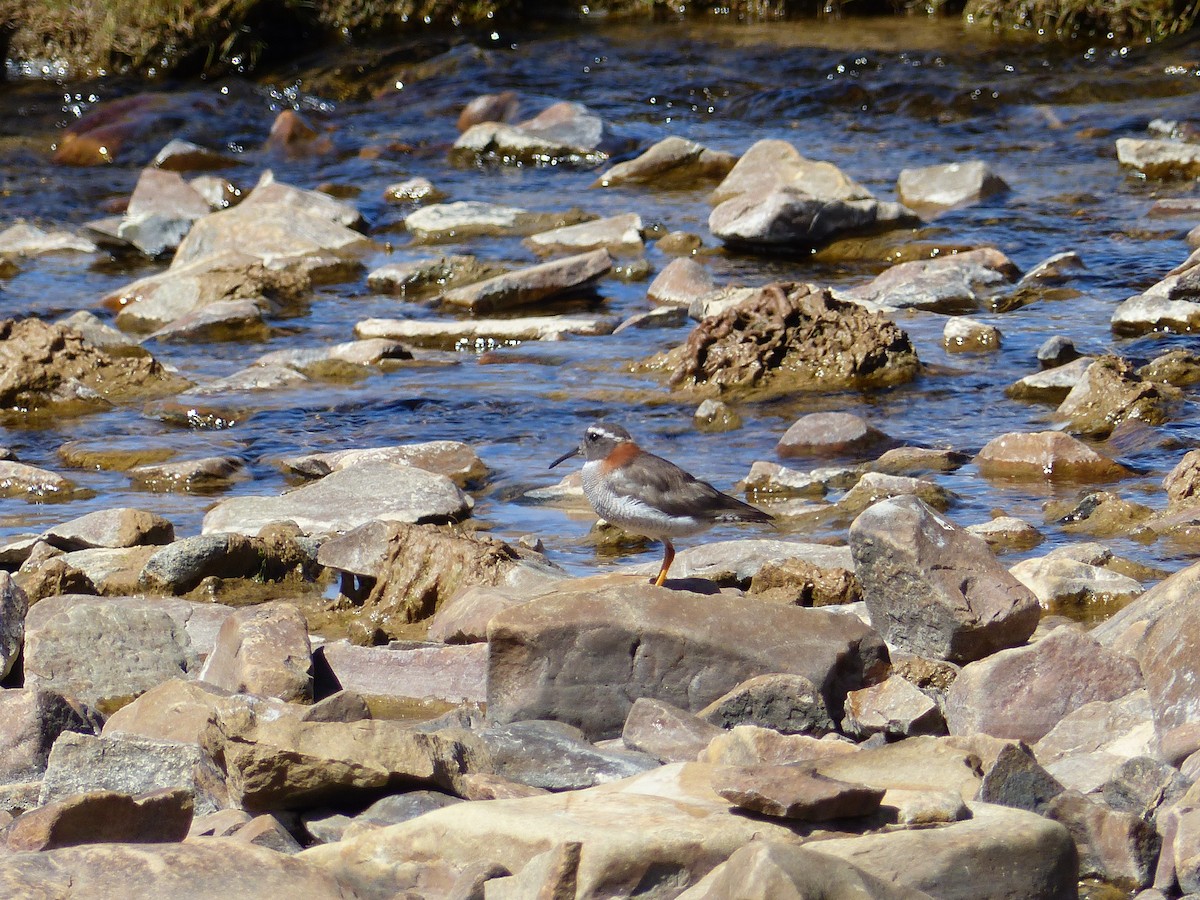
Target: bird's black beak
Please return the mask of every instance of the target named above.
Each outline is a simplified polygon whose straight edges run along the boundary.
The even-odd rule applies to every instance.
[[[581,448],[577,446],[573,449],[559,457],[555,461],[550,464],[549,468],[552,469],[569,458],[577,455],[581,452]]]

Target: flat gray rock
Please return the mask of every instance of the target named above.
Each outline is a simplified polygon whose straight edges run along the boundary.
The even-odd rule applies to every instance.
[[[7,676],[20,652],[25,638],[26,618],[29,607],[28,597],[8,572],[0,572],[0,679]]]
[[[597,315],[556,315],[552,316],[527,316],[511,319],[496,319],[478,318],[458,320],[367,319],[356,323],[355,334],[361,338],[378,337],[393,338],[421,345],[483,351],[511,341],[548,340],[561,340],[570,335],[594,336],[611,334],[620,321],[617,317]]]
[[[438,297],[443,303],[468,309],[478,313],[489,313],[533,304],[565,294],[587,289],[612,269],[612,259],[607,250],[602,248],[577,255],[532,266],[447,291]]]
[[[226,532],[254,535],[264,526],[280,522],[295,522],[304,534],[344,532],[375,519],[415,523],[459,520],[467,516],[474,505],[472,499],[448,478],[410,466],[400,466],[381,462],[364,464],[333,473],[318,481],[277,497],[239,497],[220,501],[204,518],[203,533]]]

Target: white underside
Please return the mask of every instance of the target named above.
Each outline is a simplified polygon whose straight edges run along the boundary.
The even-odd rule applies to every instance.
[[[712,526],[713,522],[694,518],[671,517],[636,498],[617,495],[604,486],[600,471],[601,463],[597,461],[588,461],[582,468],[582,482],[584,493],[592,507],[601,518],[629,532],[659,540],[691,536],[706,530]]]

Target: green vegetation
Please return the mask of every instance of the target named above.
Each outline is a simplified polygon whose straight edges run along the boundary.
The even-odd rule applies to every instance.
[[[1145,39],[1157,40],[1188,31],[1195,25],[1200,9],[1200,0],[969,0],[963,13],[967,21],[998,29],[1030,31],[1042,35],[1066,39],[1098,37],[1111,37],[1118,40]]]

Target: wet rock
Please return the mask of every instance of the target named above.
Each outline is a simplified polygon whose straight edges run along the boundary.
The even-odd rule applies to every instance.
[[[943,344],[948,352],[983,352],[999,350],[1001,344],[1001,333],[998,328],[964,316],[948,319],[943,332]]]
[[[716,286],[710,274],[702,265],[689,257],[682,257],[671,261],[656,277],[647,290],[647,297],[654,303],[687,307],[696,299],[712,292]]]
[[[189,384],[148,356],[134,357],[113,355],[90,344],[79,333],[60,325],[51,325],[36,319],[0,321],[0,407],[35,409],[62,404],[77,405],[85,409],[113,403],[138,401],[176,393]]]
[[[177,129],[180,116],[195,115],[197,102],[195,95],[143,92],[99,104],[63,130],[53,156],[56,164],[79,166],[108,165],[118,160],[127,161],[129,154],[144,150],[148,156],[151,151],[144,141],[168,129]]]
[[[474,502],[447,478],[413,467],[379,463],[366,463],[333,473],[318,481],[277,497],[239,497],[220,501],[205,515],[203,527],[204,534],[228,532],[252,535],[271,523],[292,521],[306,534],[344,532],[375,518],[406,522],[459,520],[468,514]]]
[[[1062,823],[1068,828],[1079,852],[1079,874],[1081,878],[1096,878],[1106,882],[1148,887],[1153,879],[1161,842],[1160,838],[1151,825],[1131,813],[1116,811],[1073,790],[1064,792],[1050,802],[1046,814],[1049,819]]]
[[[1048,520],[1053,520],[1069,533],[1081,533],[1099,537],[1110,537],[1133,534],[1140,530],[1139,526],[1152,516],[1154,512],[1151,508],[1142,504],[1125,500],[1115,493],[1107,491],[1097,491],[1086,494],[1076,503],[1069,501],[1058,503],[1051,501],[1044,506]]]
[[[235,205],[242,199],[243,194],[241,190],[229,180],[218,176],[203,175],[192,179],[189,183],[208,203],[212,210],[220,210]]]
[[[24,499],[31,502],[51,498],[69,496],[75,489],[75,485],[65,477],[45,469],[10,460],[0,460],[0,497],[14,497]]]
[[[708,223],[713,234],[725,243],[762,248],[812,248],[842,234],[884,230],[917,223],[915,215],[897,203],[882,203],[830,163],[806,160],[788,142],[777,140],[761,140],[750,147],[716,189],[711,198],[715,206]]]
[[[655,247],[664,254],[681,257],[690,257],[699,251],[703,246],[703,241],[700,236],[690,232],[682,231],[672,231],[659,238]]]
[[[158,464],[139,465],[127,470],[131,481],[139,489],[154,491],[208,493],[224,490],[241,481],[249,480],[250,475],[240,458],[229,456],[218,456]]]
[[[97,248],[91,241],[65,230],[47,231],[21,220],[0,231],[0,258],[11,257],[33,257],[51,253],[68,252],[95,253]]]
[[[313,667],[312,652],[305,617],[293,604],[277,601],[237,611],[225,619],[217,636],[216,643],[198,676],[201,680],[236,693],[248,693],[277,698],[286,702],[311,703],[313,698]]]
[[[805,285],[772,284],[732,308],[701,322],[682,346],[648,360],[646,367],[671,373],[670,384],[677,389],[692,388],[708,393],[737,392],[755,396],[780,394],[798,390],[829,390],[891,386],[912,380],[920,365],[907,335],[890,320],[852,304],[836,301],[828,291]]]
[[[995,761],[985,774],[978,795],[978,800],[1045,815],[1050,803],[1066,789],[1039,765],[1033,754],[1024,742],[1004,744],[1000,750]]]
[[[1162,758],[1170,762],[1182,759],[1200,746],[1200,730],[1191,711],[1200,700],[1197,696],[1200,657],[1192,639],[1193,629],[1200,626],[1200,607],[1194,602],[1196,581],[1200,574],[1200,567],[1193,564],[1159,583],[1095,630],[1094,635],[1105,646],[1133,657],[1140,664],[1154,713],[1155,730],[1162,744]]]
[[[723,179],[737,162],[737,158],[729,153],[711,150],[698,143],[676,136],[670,136],[655,144],[634,159],[616,164],[598,177],[592,187],[607,187],[636,185],[658,188],[692,187],[701,181]]]
[[[1168,421],[1170,405],[1179,400],[1182,395],[1170,386],[1143,381],[1134,373],[1132,364],[1115,356],[1099,357],[1088,367],[1080,380],[1058,407],[1057,413],[1070,420],[1070,427],[1075,433],[1105,437],[1121,422],[1132,419],[1154,425]]]
[[[896,442],[861,417],[850,413],[834,412],[808,414],[795,421],[777,443],[776,452],[782,457],[863,455],[870,451],[880,451],[888,448]]]
[[[202,756],[198,745],[128,736],[99,737],[67,731],[57,739],[50,753],[39,799],[41,805],[91,791],[111,791],[135,795],[166,789],[182,790],[191,796],[197,814],[207,814],[225,805],[224,793],[217,774]]]
[[[876,634],[855,619],[826,612],[712,596],[706,597],[645,585],[589,590],[560,590],[498,614],[489,625],[488,714],[500,723],[530,718],[549,718],[577,725],[589,736],[613,736],[620,732],[632,702],[627,698],[641,696],[664,700],[690,711],[699,710],[748,677],[775,672],[804,675],[817,687],[831,712],[839,716],[845,691],[859,687],[874,675],[885,654]],[[753,619],[753,635],[743,633]]]
[[[1141,380],[1173,385],[1177,387],[1186,387],[1200,382],[1200,356],[1187,350],[1173,350],[1156,357],[1149,363],[1137,369],[1136,373]]]
[[[133,508],[121,507],[87,514],[49,529],[43,535],[44,539],[64,551],[69,551],[100,547],[115,548],[167,544],[174,540],[174,528],[171,522],[151,512]]]
[[[663,763],[695,760],[714,738],[723,733],[721,728],[664,701],[642,697],[634,700],[623,727],[621,738],[629,749],[648,754]]]
[[[486,752],[478,738],[458,728],[432,734],[413,731],[405,723],[372,719],[346,723],[305,722],[263,715],[246,708],[222,713],[210,719],[202,735],[202,747],[225,774],[231,802],[250,811],[302,808],[386,789],[394,790],[402,785],[417,785],[452,790],[454,781],[465,771],[480,768]]]
[[[500,274],[498,267],[480,261],[469,255],[445,255],[398,263],[388,264],[368,274],[368,286],[374,291],[408,297],[418,298],[433,294],[446,288],[474,282]]]
[[[634,751],[605,751],[586,741],[578,730],[558,722],[544,721],[523,721],[502,725],[494,725],[479,734],[489,754],[494,773],[519,783],[553,791],[574,791],[619,780],[658,767],[659,763],[656,757]]]
[[[506,91],[496,94],[487,94],[476,97],[463,108],[457,120],[457,130],[462,132],[477,124],[488,122],[509,122],[516,118],[520,103],[518,95],[512,91]]]
[[[424,243],[455,241],[478,236],[513,235],[530,235],[587,221],[593,217],[575,210],[562,213],[531,212],[524,209],[477,201],[459,201],[450,203],[430,205],[415,211],[405,218],[405,227],[415,240]]]
[[[525,239],[525,245],[540,253],[559,251],[578,253],[598,249],[605,249],[615,255],[639,254],[645,249],[641,233],[643,227],[641,217],[634,212],[536,233]]]
[[[944,512],[952,503],[955,495],[928,479],[889,475],[876,472],[865,472],[858,481],[837,503],[839,510],[850,515],[856,515],[885,499],[906,496],[916,497],[933,509]]]
[[[355,325],[355,335],[361,338],[390,338],[424,346],[438,346],[480,351],[516,341],[539,340],[561,340],[570,335],[593,336],[611,334],[619,321],[616,317],[597,315],[557,315],[553,316],[525,316],[514,319],[489,319],[483,318],[443,321],[427,320],[365,319]]]
[[[203,580],[210,577],[227,578],[251,577],[262,572],[264,561],[261,545],[246,537],[235,533],[218,533],[192,536],[167,545],[148,560],[141,575],[142,582],[148,589],[173,594],[183,593],[194,588]]]
[[[481,481],[487,476],[489,471],[486,465],[469,445],[461,442],[441,440],[391,446],[320,452],[284,458],[279,461],[279,466],[285,473],[301,475],[310,478],[319,478],[335,472],[368,462],[385,461],[393,464],[410,465],[448,477],[461,487]]]
[[[896,185],[897,196],[905,204],[913,208],[928,207],[946,209],[975,203],[1007,191],[1009,186],[984,161],[974,160],[967,162],[928,166],[901,170]]]
[[[283,109],[276,117],[272,124],[263,149],[293,155],[307,155],[322,152],[331,148],[327,139],[322,141],[320,132],[302,115],[294,109]]]
[[[796,764],[833,756],[858,752],[858,746],[840,735],[830,734],[818,739],[807,735],[784,735],[772,729],[749,725],[737,725],[713,738],[697,757],[699,761],[719,765],[759,765]]]
[[[1023,377],[1008,387],[1006,393],[1014,399],[1059,404],[1082,379],[1089,366],[1095,361],[1093,357],[1085,356],[1055,367]]]
[[[48,757],[54,742],[65,731],[91,732],[96,727],[85,709],[57,692],[29,687],[0,690],[0,784],[39,780],[45,772]]]
[[[1062,432],[1048,431],[1033,433],[1012,432],[994,439],[982,448],[975,461],[981,473],[987,477],[996,477],[1031,480],[1056,480],[1090,482],[1119,479],[1130,474],[1124,467],[1075,438]]]
[[[718,433],[736,430],[742,426],[742,420],[737,411],[722,401],[706,398],[697,408],[693,414],[693,420],[698,430],[710,433]]]
[[[980,865],[988,872],[988,891],[991,896],[1070,898],[1077,896],[1076,851],[1067,828],[1030,813],[987,804],[970,804],[972,818],[937,828],[905,830],[821,841],[816,848],[820,853],[852,861],[856,866],[890,884],[899,884],[940,897],[978,897]],[[985,846],[985,862],[981,862],[980,853]]]
[[[261,259],[235,248],[201,257],[191,262],[175,264],[163,272],[141,278],[101,298],[104,304],[118,309],[116,323],[122,330],[137,333],[148,333],[213,304],[246,301],[260,308],[267,308],[273,303],[287,304],[299,298],[311,287],[311,279],[301,272],[268,268]]]
[[[801,675],[789,674],[768,674],[752,678],[738,685],[697,712],[697,718],[724,729],[729,729],[739,725],[752,725],[769,728],[784,734],[807,734],[819,737],[835,730],[835,724],[831,719],[822,695],[810,680]]]
[[[200,171],[226,168],[237,164],[238,160],[234,157],[199,145],[190,141],[174,138],[162,147],[149,164],[153,167],[171,172],[192,171]]]
[[[848,783],[826,777],[814,770],[791,766],[754,766],[750,767],[718,767],[712,775],[714,791],[739,808],[762,815],[805,821],[820,821],[869,815],[877,810],[884,795],[884,790],[861,785]]]
[[[1148,177],[1157,179],[1173,177],[1191,178],[1200,175],[1200,146],[1177,141],[1135,138],[1118,138],[1116,142],[1117,161],[1123,166],[1135,169]]]
[[[1005,254],[993,248],[982,248],[946,256],[900,263],[886,270],[866,285],[846,291],[848,297],[890,307],[920,309],[950,314],[976,311],[985,297],[1015,280],[1019,271]]]
[[[229,893],[230,873],[237,872],[238,890],[248,896],[303,897],[307,900],[345,900],[345,890],[326,872],[273,850],[242,843],[230,838],[208,838],[201,841],[158,845],[126,844],[101,844],[59,849],[33,854],[14,854],[0,857],[0,885],[14,896],[68,896],[72,891],[95,897],[127,897],[220,896]]]
[[[261,258],[268,265],[277,265],[296,258],[324,256],[351,257],[369,245],[369,241],[352,228],[363,221],[356,209],[319,192],[302,190],[276,181],[268,170],[242,202],[232,208],[212,213],[196,221],[179,247],[173,260],[172,268],[196,261],[202,257],[229,251],[235,251]]]
[[[341,687],[371,699],[465,702],[482,702],[485,698],[487,651],[482,645],[454,646],[419,646],[359,647],[344,641],[325,643],[319,653]]]
[[[524,163],[545,164],[563,163],[594,164],[608,158],[612,141],[601,118],[581,103],[559,101],[534,117],[515,125],[492,121],[472,125],[453,143],[456,155],[491,160],[510,165]]]
[[[1200,491],[1200,450],[1191,450],[1186,453],[1175,466],[1164,478],[1162,484],[1171,503],[1178,504],[1199,499]]]
[[[1143,592],[1142,585],[1130,577],[1108,569],[1063,557],[1044,557],[1022,561],[1009,570],[1017,579],[1034,593],[1044,608],[1053,612],[1076,611],[1109,605],[1117,607],[1123,606]]]
[[[415,177],[389,185],[384,192],[384,199],[393,203],[430,204],[445,200],[446,194],[425,177]]]
[[[1078,359],[1081,355],[1072,340],[1062,335],[1054,335],[1040,345],[1037,352],[1037,359],[1044,368],[1052,368],[1060,366]]]
[[[882,734],[890,738],[901,738],[921,734],[943,734],[946,729],[938,703],[902,677],[893,676],[878,684],[848,693],[842,727],[844,732],[862,739],[875,734]]]
[[[197,386],[171,400],[157,404],[150,408],[153,415],[166,421],[172,421],[192,427],[226,428],[249,414],[240,403],[252,402],[242,398],[232,398],[227,395],[257,392],[271,392],[308,385],[311,379],[292,367],[284,365],[260,365],[256,364]],[[216,398],[205,403],[206,398]]]
[[[145,357],[150,354],[133,339],[105,323],[91,312],[82,310],[61,319],[57,323],[80,333],[86,342],[102,350],[117,356]]]
[[[820,467],[806,471],[789,468],[770,461],[759,460],[752,463],[750,471],[738,486],[750,494],[776,494],[786,496],[805,496],[822,497],[830,490],[851,488],[861,478],[862,470],[856,466],[834,466]]]
[[[130,198],[126,212],[117,230],[117,236],[135,247],[146,256],[154,258],[175,249],[186,235],[194,222],[210,212],[210,204],[177,173],[151,167],[143,170]]]
[[[1143,293],[1129,297],[1114,309],[1111,322],[1114,331],[1129,334],[1139,334],[1151,331],[1169,330],[1188,333],[1200,325],[1200,254],[1194,251],[1187,260]]]
[[[782,897],[869,897],[875,900],[924,900],[931,895],[877,878],[850,862],[824,855],[816,849],[779,842],[755,841],[738,850],[700,882],[680,895],[680,900],[721,900],[734,896],[750,900],[775,900]]]
[[[1031,646],[1004,650],[963,667],[947,696],[947,722],[953,734],[981,733],[1033,743],[1047,734],[1065,715],[1092,701],[1114,701],[1142,687],[1142,675],[1134,661],[1103,647],[1091,637],[1071,627],[1061,627]]]
[[[1021,519],[1008,516],[1000,516],[987,522],[966,527],[967,532],[983,539],[994,552],[1001,553],[1022,551],[1036,548],[1044,539],[1042,533],[1033,525]]]
[[[872,622],[879,623],[887,641],[916,654],[965,663],[1023,642],[1033,633],[1040,615],[1036,597],[1003,568],[984,543],[940,516],[914,496],[883,500],[859,515],[850,528],[850,547]]]
[[[193,798],[186,790],[165,789],[135,796],[111,791],[91,791],[47,804],[18,817],[7,829],[7,845],[10,852],[43,851],[84,844],[107,843],[135,843],[144,844],[178,842],[187,836],[192,819]]]
[[[59,446],[57,454],[64,464],[73,468],[87,469],[99,471],[125,471],[135,465],[157,462],[172,458],[176,452],[169,447],[146,445],[142,442],[136,443],[128,437],[124,439],[101,441],[82,440],[68,441]]]
[[[187,313],[159,328],[146,337],[145,341],[182,342],[259,341],[267,339],[270,331],[263,318],[263,312],[258,303],[250,300],[236,300],[216,302]]]
[[[453,288],[441,294],[439,300],[445,304],[464,307],[476,313],[486,313],[535,304],[561,295],[590,290],[594,283],[612,269],[612,259],[606,250],[601,249],[529,267],[461,287]]]
[[[20,652],[25,638],[25,621],[29,608],[29,600],[25,592],[7,572],[0,572],[0,679],[6,678]]]
[[[256,360],[256,365],[271,368],[277,366],[287,366],[313,377],[354,377],[356,369],[367,366],[379,366],[389,362],[413,359],[412,353],[402,343],[383,339],[373,339],[344,342],[324,347],[306,348],[287,348],[267,353]]]

